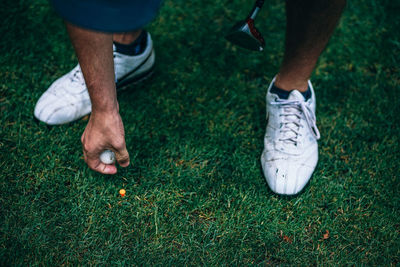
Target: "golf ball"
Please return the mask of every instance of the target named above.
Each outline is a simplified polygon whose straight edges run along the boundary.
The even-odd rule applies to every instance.
[[[102,152],[100,156],[100,161],[105,164],[113,164],[115,161],[115,155],[113,151],[109,150],[106,150]]]

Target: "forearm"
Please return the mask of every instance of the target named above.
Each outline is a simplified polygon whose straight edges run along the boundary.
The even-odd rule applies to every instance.
[[[73,45],[75,49],[90,97],[92,105],[92,113],[81,139],[85,161],[91,169],[106,174],[113,174],[117,172],[115,164],[105,164],[100,161],[99,156],[104,150],[109,149],[115,152],[118,163],[123,167],[129,166],[129,155],[126,147],[123,123],[119,113],[116,91],[112,45],[112,35],[103,33],[86,30],[67,23],[67,28]]]
[[[89,93],[92,105],[92,112],[94,116],[97,113],[107,113],[118,112],[118,105],[116,93],[112,47],[112,35],[88,30],[77,27],[66,22],[68,32],[72,43],[75,49],[85,80]]]

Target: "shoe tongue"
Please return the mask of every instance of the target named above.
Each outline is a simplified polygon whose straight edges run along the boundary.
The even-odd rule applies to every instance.
[[[289,95],[288,100],[294,100],[301,101],[305,101],[305,99],[303,95],[297,90],[292,90]]]

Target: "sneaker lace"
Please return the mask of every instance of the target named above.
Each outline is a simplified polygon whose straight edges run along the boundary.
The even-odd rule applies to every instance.
[[[277,99],[271,102],[272,105],[277,105],[283,108],[283,113],[279,115],[284,117],[280,130],[282,137],[278,140],[288,143],[293,144],[297,146],[298,140],[298,136],[300,136],[301,120],[303,118],[303,114],[309,128],[312,134],[316,140],[320,139],[320,134],[318,129],[316,125],[316,118],[314,113],[310,106],[303,101],[281,99]]]
[[[71,82],[80,84],[81,85],[85,85],[85,83],[82,72],[81,71],[80,67],[77,67],[70,76]]]
[[[54,89],[50,92],[56,96],[61,97],[59,96],[64,97],[67,95],[71,95],[71,92],[75,92],[75,93],[79,92],[77,90],[81,91],[86,88],[85,83],[83,76],[83,75],[79,66],[77,66],[68,76],[71,82],[71,84],[75,84],[75,86],[60,86],[54,87]]]

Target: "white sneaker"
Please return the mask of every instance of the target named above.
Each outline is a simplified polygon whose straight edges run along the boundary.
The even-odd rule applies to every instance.
[[[264,139],[264,148],[261,158],[261,162],[266,181],[273,192],[284,195],[293,195],[299,193],[305,186],[309,180],[317,164],[318,158],[318,147],[317,140],[321,137],[316,126],[315,108],[316,104],[315,95],[311,82],[307,81],[311,92],[311,97],[306,101],[301,93],[296,90],[291,91],[288,99],[280,99],[277,95],[269,92],[275,80],[275,77],[270,85],[266,96],[267,114],[267,118],[268,122]]]
[[[89,94],[79,64],[74,69],[55,81],[41,96],[36,105],[34,112],[34,116],[39,120],[51,125],[58,125],[68,123],[76,120],[90,113],[91,111],[91,104]],[[114,46],[114,65],[117,90],[128,83],[137,82],[146,78],[151,74],[153,69],[155,58],[151,36],[147,32],[147,45],[145,50],[140,55],[130,56],[124,55],[116,52]]]

